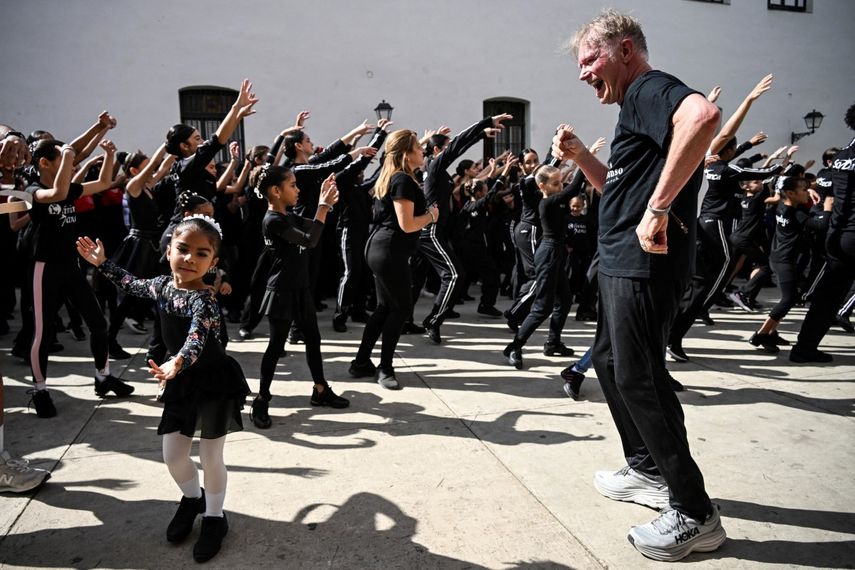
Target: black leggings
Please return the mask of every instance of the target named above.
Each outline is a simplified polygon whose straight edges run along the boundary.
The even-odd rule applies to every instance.
[[[798,274],[794,264],[780,264],[773,261],[771,265],[776,276],[781,294],[781,300],[770,310],[769,317],[779,322],[784,318],[799,299],[798,288]]]
[[[304,335],[306,360],[315,384],[327,385],[324,376],[320,343],[320,336],[316,318],[284,319],[269,317],[270,336],[267,348],[262,358],[260,369],[260,383],[259,396],[263,399],[268,401],[272,398],[270,390],[277,362],[283,353],[285,345],[292,322],[297,323]],[[314,307],[312,306],[305,312],[314,316]]]
[[[30,358],[34,384],[46,383],[48,358],[48,339],[52,338],[56,313],[62,301],[67,298],[80,313],[90,331],[90,347],[98,370],[105,368],[108,360],[107,333],[107,324],[94,293],[85,277],[78,268],[76,263],[49,262],[35,261],[31,271],[34,334],[30,350]]]
[[[392,360],[405,321],[412,312],[412,278],[408,263],[409,251],[397,251],[394,245],[395,236],[384,232],[378,232],[369,237],[366,249],[366,260],[368,267],[374,272],[377,296],[377,307],[366,324],[356,358],[357,363],[364,363],[370,360],[371,353],[378,339],[382,336],[381,355],[379,368],[388,372],[392,370]]]

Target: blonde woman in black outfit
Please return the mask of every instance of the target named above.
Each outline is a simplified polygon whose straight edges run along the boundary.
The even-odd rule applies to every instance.
[[[373,376],[376,372],[376,381],[386,389],[400,389],[392,364],[392,358],[406,318],[411,314],[413,301],[411,296],[412,278],[408,261],[417,248],[420,230],[437,221],[439,213],[436,205],[427,206],[425,197],[416,181],[415,171],[423,166],[424,158],[417,134],[407,130],[401,130],[391,133],[386,142],[384,163],[375,188],[374,213],[374,228],[366,246],[366,263],[374,273],[377,292],[377,308],[366,325],[358,352],[350,367],[350,374],[355,377]],[[370,360],[371,351],[382,334],[382,343],[379,369]]]

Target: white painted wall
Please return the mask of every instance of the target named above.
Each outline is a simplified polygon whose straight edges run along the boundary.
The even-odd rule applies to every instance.
[[[229,2],[222,0],[1,0],[0,34],[3,48],[0,87],[0,120],[26,132],[42,127],[67,140],[85,129],[102,109],[109,109],[119,119],[119,128],[112,134],[120,149],[154,149],[179,116],[178,88],[199,85],[237,87],[242,76],[252,78],[261,101],[245,128],[249,144],[266,144],[304,108],[314,112],[307,129],[317,143],[328,142],[365,118],[373,119],[372,109],[383,97],[394,105],[395,126],[421,130],[444,123],[459,131],[480,117],[484,98],[510,96],[531,101],[528,142],[545,149],[558,122],[574,123],[584,140],[611,135],[618,108],[599,106],[591,89],[578,81],[574,59],[561,49],[576,27],[606,5],[630,10],[643,22],[654,67],[668,71],[704,93],[718,83],[725,90],[719,102],[727,116],[765,73],[775,73],[775,86],[752,110],[741,132],[744,138],[760,128],[770,135],[766,150],[788,142],[791,130],[804,131],[803,115],[815,107],[827,116],[819,132],[802,140],[802,160],[817,156],[828,146],[845,144],[852,135],[841,122],[846,109],[853,102],[855,71],[855,0],[814,0],[812,14],[768,12],[765,0],[734,0],[728,7],[687,0],[437,0],[422,2],[384,0],[303,2],[264,0]]]

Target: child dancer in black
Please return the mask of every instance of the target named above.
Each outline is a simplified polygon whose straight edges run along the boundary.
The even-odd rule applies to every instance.
[[[532,308],[515,335],[514,339],[503,351],[510,364],[520,370],[523,366],[521,350],[529,338],[551,312],[549,337],[542,352],[547,356],[571,356],[574,351],[561,342],[561,334],[570,306],[571,298],[565,264],[566,257],[565,238],[569,198],[578,194],[584,179],[580,169],[576,174],[572,182],[562,189],[560,169],[550,166],[543,166],[535,173],[535,179],[543,194],[543,199],[539,205],[540,216],[543,229],[543,239],[537,249],[535,257],[536,279],[537,287]]]
[[[311,405],[346,409],[350,401],[335,394],[325,380],[320,347],[321,340],[310,285],[309,262],[307,250],[316,246],[323,231],[326,216],[338,199],[334,173],[330,175],[322,184],[314,219],[305,218],[285,210],[296,205],[299,192],[294,173],[287,168],[266,164],[253,170],[250,184],[269,201],[269,208],[262,222],[262,229],[266,246],[274,252],[265,295],[261,303],[261,311],[268,316],[270,327],[270,339],[261,363],[259,392],[252,405],[251,419],[256,427],[264,430],[272,425],[268,410],[272,396],[270,390],[276,365],[283,351],[292,323],[296,324],[304,334],[306,347],[306,358],[314,383],[310,401]]]
[[[199,538],[192,553],[197,562],[207,561],[217,553],[228,530],[228,525],[223,509],[227,480],[227,473],[223,455],[226,433],[243,430],[240,412],[249,389],[239,363],[226,354],[219,339],[220,317],[215,297],[203,281],[210,267],[216,263],[222,238],[216,221],[206,216],[190,216],[176,227],[167,254],[172,275],[139,280],[105,258],[103,245],[84,236],[77,241],[77,251],[127,294],[153,299],[157,305],[163,336],[172,358],[159,365],[149,360],[151,374],[164,385],[164,408],[158,432],[163,438],[164,461],[183,494],[179,507],[167,529],[167,541],[174,543],[181,542],[190,534],[196,515],[204,514]],[[204,473],[206,491],[201,489],[197,469],[190,456],[193,435],[200,436],[199,454]]]
[[[30,351],[30,362],[35,386],[31,396],[38,417],[45,418],[56,416],[56,410],[46,386],[48,341],[51,337],[57,311],[61,301],[68,296],[80,312],[90,330],[90,345],[95,362],[95,392],[103,398],[110,390],[118,396],[129,396],[135,389],[109,374],[107,325],[93,291],[80,269],[74,252],[76,213],[74,202],[77,198],[106,190],[111,186],[115,146],[107,139],[101,143],[105,155],[99,180],[83,184],[70,183],[75,152],[72,147],[53,140],[42,140],[34,148],[32,162],[40,178],[26,190],[33,196],[33,206],[30,212],[32,222],[31,247],[32,264],[30,273],[33,295],[34,334]]]
[[[418,246],[418,232],[437,220],[438,210],[436,204],[427,208],[425,197],[415,180],[415,171],[424,165],[424,156],[416,133],[408,130],[400,130],[392,133],[384,144],[385,158],[375,189],[374,210],[374,227],[366,246],[366,263],[374,274],[377,294],[377,307],[365,326],[358,352],[350,367],[350,376],[359,377],[377,375],[376,380],[385,389],[400,389],[392,364],[392,360],[405,320],[412,314],[412,278],[408,261]],[[375,368],[370,359],[371,352],[382,334],[381,356],[379,368]]]
[[[780,345],[791,344],[778,335],[777,328],[780,322],[798,300],[798,283],[801,276],[796,268],[797,256],[807,245],[802,235],[805,229],[822,230],[826,228],[828,223],[828,213],[832,208],[832,199],[828,198],[824,203],[825,216],[815,216],[805,211],[811,202],[805,179],[793,177],[781,177],[778,186],[783,196],[775,217],[776,225],[770,257],[770,265],[776,276],[781,293],[781,299],[772,309],[762,326],[750,339],[750,344],[769,353],[777,353]]]

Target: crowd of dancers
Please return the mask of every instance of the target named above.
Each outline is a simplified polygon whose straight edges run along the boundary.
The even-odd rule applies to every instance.
[[[63,350],[56,333],[67,329],[77,341],[88,338],[93,359],[94,389],[98,396],[130,397],[135,388],[110,372],[110,361],[130,358],[116,336],[121,328],[151,336],[145,360],[161,385],[163,457],[183,497],[166,533],[170,543],[187,538],[197,515],[204,515],[193,557],[201,562],[215,556],[229,527],[223,510],[227,476],[222,454],[226,434],[243,428],[242,409],[251,391],[244,372],[227,351],[228,342],[251,339],[264,316],[269,322],[269,340],[263,356],[248,416],[256,429],[269,429],[273,373],[288,343],[303,343],[312,383],[309,405],[347,408],[350,402],[335,393],[324,375],[319,315],[331,320],[330,336],[347,331],[349,323],[364,323],[361,341],[348,373],[373,379],[385,389],[401,389],[393,361],[400,334],[423,335],[426,342],[441,346],[443,322],[459,317],[455,305],[476,300],[478,315],[507,322],[509,342],[499,357],[518,370],[524,367],[523,349],[534,332],[549,319],[544,355],[567,360],[575,354],[561,339],[574,304],[576,321],[594,321],[617,292],[612,278],[646,276],[632,268],[615,272],[615,248],[626,247],[614,231],[613,211],[600,192],[623,172],[591,166],[606,139],[581,149],[572,127],[559,126],[555,140],[484,161],[461,158],[477,143],[496,136],[511,116],[488,116],[456,134],[444,126],[423,133],[392,129],[392,121],[364,122],[323,148],[308,137],[310,113],[304,111],[268,145],[255,145],[243,153],[231,138],[239,122],[257,112],[251,82],[244,80],[232,108],[208,141],[192,126],[175,124],[155,151],[119,152],[107,136],[120,123],[105,111],[84,134],[65,144],[43,129],[27,135],[0,125],[4,194],[0,241],[7,270],[0,293],[0,335],[18,329],[11,352],[32,369],[31,405],[38,419],[59,414],[49,390],[49,354]],[[789,359],[794,362],[831,362],[832,357],[818,348],[823,335],[834,323],[850,333],[855,296],[850,270],[839,267],[851,255],[855,224],[852,193],[853,145],[825,150],[813,173],[814,160],[796,161],[798,146],[783,146],[768,154],[755,151],[767,138],[760,131],[738,145],[736,134],[748,111],[773,85],[772,75],[763,78],[713,136],[702,167],[707,187],[699,212],[648,204],[648,215],[669,221],[669,230],[698,236],[688,252],[696,269],[667,328],[666,350],[678,363],[690,360],[681,343],[695,322],[713,323],[708,310],[716,304],[758,314],[758,329],[746,342],[770,354],[791,343],[776,330],[794,305],[813,303]],[[44,482],[50,474],[13,458],[4,450],[0,415],[0,490],[25,492]],[[607,496],[662,507],[663,482],[635,464],[619,477],[637,477],[645,499],[609,495],[614,475],[597,475],[597,488]],[[601,54],[587,54],[592,43],[614,40],[594,24],[575,46],[585,80],[609,103],[608,84],[594,75]],[[561,372],[567,396],[578,399],[594,346]],[[762,287],[778,286],[781,300],[767,310],[756,300]],[[199,437],[205,489],[190,455],[192,437]],[[638,253],[655,258],[667,242],[653,237]],[[416,314],[416,302],[426,288],[434,298],[427,315]],[[847,126],[855,129],[855,106],[846,115]],[[17,301],[22,323],[10,327]],[[705,99],[714,104],[721,91],[717,86]],[[667,374],[670,391],[683,387]],[[229,162],[215,161],[228,148]],[[379,341],[379,361],[371,361]]]

